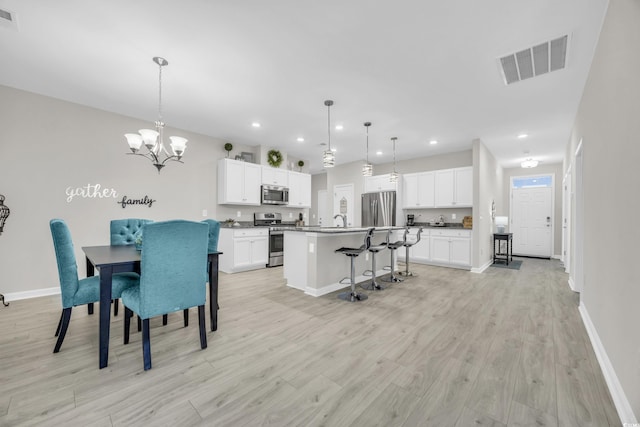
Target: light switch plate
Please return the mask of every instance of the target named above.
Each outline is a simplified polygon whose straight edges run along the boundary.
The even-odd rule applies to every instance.
[[[457,215],[454,213],[451,214],[451,219],[454,220],[456,219]]]
[[[315,248],[314,243],[309,243],[309,253],[313,253],[315,252]]]
[[[237,217],[240,218],[241,216],[241,211],[237,211]]]
[[[203,217],[207,217],[208,213],[206,209],[203,209],[202,211],[202,215]]]

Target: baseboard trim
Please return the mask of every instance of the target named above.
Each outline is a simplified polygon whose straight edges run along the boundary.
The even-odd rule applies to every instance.
[[[575,283],[573,279],[574,278],[570,276],[568,280],[568,283],[570,288],[573,292],[577,292],[575,285]]]
[[[563,261],[562,256],[560,255],[553,255],[552,254],[551,259],[556,259],[562,261]]]
[[[494,261],[490,260],[482,266],[477,268],[471,268],[470,272],[471,271],[473,273],[478,273],[478,274],[483,272],[488,268],[490,267],[493,262]]]
[[[34,290],[18,292],[6,293],[4,295],[7,302],[25,299],[27,299],[45,296],[60,294],[60,287],[53,287],[51,288],[46,288]]]
[[[593,348],[602,371],[614,404],[623,425],[631,424],[633,425],[638,422],[634,414],[630,404],[626,396],[604,347],[590,318],[584,302],[580,302],[579,307],[579,311],[591,342]]]

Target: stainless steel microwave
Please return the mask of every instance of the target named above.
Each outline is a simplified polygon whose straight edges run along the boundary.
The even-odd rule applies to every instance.
[[[289,201],[289,189],[285,187],[269,185],[262,185],[261,190],[261,204],[266,205],[287,205]]]

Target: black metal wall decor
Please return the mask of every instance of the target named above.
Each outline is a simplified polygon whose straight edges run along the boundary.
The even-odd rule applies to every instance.
[[[5,196],[0,194],[0,235],[1,235],[7,218],[9,217],[10,213],[10,209],[5,205],[4,204]]]

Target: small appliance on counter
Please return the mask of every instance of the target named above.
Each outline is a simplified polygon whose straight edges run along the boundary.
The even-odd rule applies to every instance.
[[[303,214],[301,213],[300,212],[298,220],[296,220],[295,225],[295,227],[304,227],[305,223],[303,218]]]
[[[413,214],[407,214],[406,226],[414,226],[415,224],[415,215]]]

